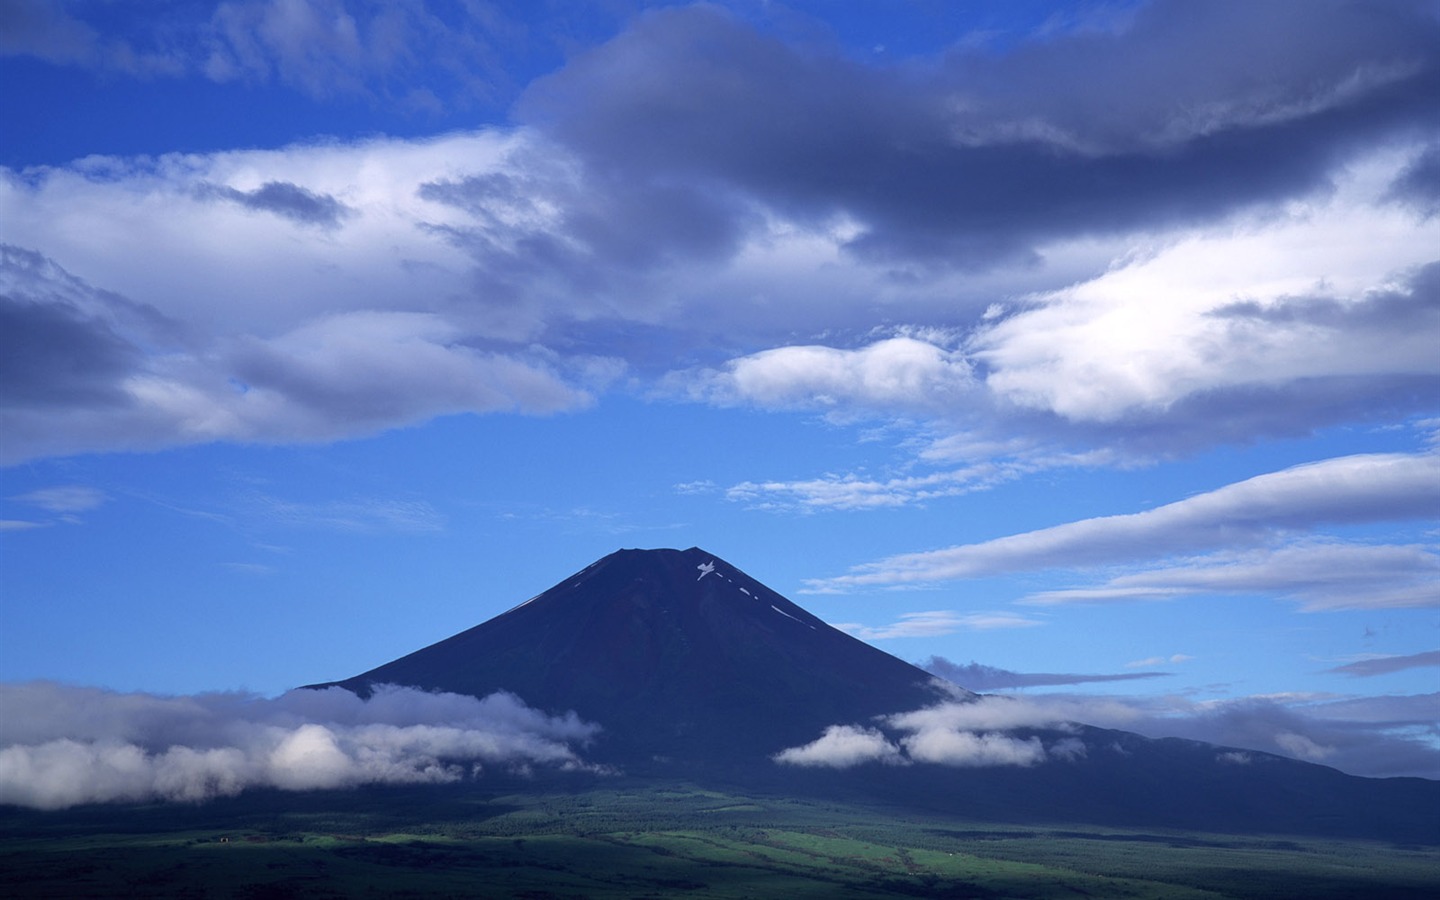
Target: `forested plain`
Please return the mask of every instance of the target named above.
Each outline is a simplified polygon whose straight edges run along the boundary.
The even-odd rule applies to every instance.
[[[200,804],[108,805],[53,812],[0,808],[0,895],[11,897],[166,896],[200,898],[346,897],[691,898],[789,897],[1148,898],[1403,898],[1440,895],[1440,847],[1269,834],[1219,834],[1055,822],[995,823],[870,801],[830,799],[674,781],[548,777],[485,778],[457,785],[290,793],[259,791]]]

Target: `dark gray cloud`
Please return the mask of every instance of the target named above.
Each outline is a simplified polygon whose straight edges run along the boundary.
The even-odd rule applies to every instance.
[[[113,294],[91,288],[39,253],[7,244],[0,244],[0,407],[12,410],[60,406],[111,406],[127,402],[119,382],[143,369],[144,355],[141,343],[165,346],[178,338],[178,329],[156,311]]]
[[[1139,680],[1167,677],[1172,673],[1158,672],[1139,672],[1111,674],[1029,673],[1020,673],[973,662],[963,665],[957,664],[943,657],[932,656],[918,665],[926,671],[973,691],[982,692],[1012,688]]]
[[[658,318],[673,304],[673,284],[703,282],[705,268],[724,264],[739,250],[749,216],[729,193],[678,180],[629,179],[597,173],[578,180],[572,163],[543,146],[531,146],[504,171],[425,183],[418,190],[419,197],[464,211],[474,222],[430,227],[475,260],[468,300],[457,306],[459,316],[476,316],[488,332],[521,334],[547,327],[570,333],[559,341],[587,341],[592,320],[638,323]],[[576,319],[588,324],[578,328],[568,327]]]
[[[1381,337],[1413,331],[1435,333],[1440,330],[1440,260],[1420,267],[1408,278],[1402,289],[1371,292],[1362,303],[1348,302],[1340,298],[1325,296],[1302,296],[1284,299],[1277,303],[1263,305],[1253,301],[1241,301],[1213,310],[1209,315],[1230,320],[1239,330],[1254,324],[1310,327],[1343,332],[1357,337],[1366,333],[1379,333]]]
[[[241,191],[225,185],[205,184],[196,189],[196,195],[203,199],[218,199],[230,201],[250,209],[273,213],[301,224],[332,228],[339,226],[344,218],[353,213],[352,209],[328,194],[316,193],[292,183],[280,181],[268,181],[255,190]]]
[[[1327,187],[1330,167],[1361,147],[1440,122],[1433,96],[1440,87],[1440,25],[1418,4],[1312,4],[1156,2],[1143,7],[1125,30],[1073,34],[1027,45],[1001,57],[959,50],[929,64],[884,68],[856,63],[830,48],[784,44],[709,6],[664,10],[645,15],[627,32],[531,87],[518,106],[519,118],[549,132],[599,176],[637,184],[715,184],[753,198],[798,222],[821,225],[842,214],[859,225],[849,247],[869,258],[983,265],[1027,256],[1040,241],[1067,235],[1122,231],[1199,220]]]
[[[1366,659],[1332,668],[1326,671],[1358,677],[1371,677],[1389,674],[1414,668],[1429,667],[1440,667],[1440,650],[1401,656],[1389,656]]]
[[[1412,208],[1428,218],[1440,214],[1440,145],[1432,145],[1413,162],[1392,184],[1388,195],[1390,199]]]
[[[57,404],[122,402],[124,396],[115,382],[135,369],[141,357],[138,349],[115,333],[105,322],[98,321],[65,304],[39,304],[0,295],[0,403],[7,407]]]

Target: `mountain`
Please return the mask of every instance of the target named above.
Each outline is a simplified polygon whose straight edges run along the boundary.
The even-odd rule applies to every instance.
[[[619,550],[490,621],[354,677],[309,688],[340,686],[366,697],[377,684],[394,684],[480,696],[504,689],[545,712],[573,711],[604,729],[585,757],[631,774],[715,779],[813,795],[862,796],[994,821],[1078,821],[1228,831],[1327,834],[1440,843],[1440,783],[1418,778],[1368,779],[1278,756],[1174,739],[1152,740],[1130,733],[1081,725],[935,732],[940,754],[900,753],[907,736],[890,715],[946,705],[964,711],[978,696],[840,632],[718,557],[692,549]],[[851,726],[845,735],[864,745],[894,748],[889,758],[842,769],[781,764],[775,754],[813,742],[832,726]]]
[[[830,723],[867,721],[878,715],[930,705],[955,690],[922,670],[839,631],[716,556],[694,547],[688,550],[623,550],[613,553],[530,600],[474,628],[352,678],[333,683],[366,696],[372,685],[389,683],[481,696],[502,689],[516,694],[528,704],[549,711],[571,710],[606,729],[589,756],[631,770],[671,762],[717,766],[764,761],[780,749],[813,741]]]

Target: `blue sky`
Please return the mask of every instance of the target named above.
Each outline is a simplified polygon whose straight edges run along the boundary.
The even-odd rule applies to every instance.
[[[0,404],[0,681],[162,698],[236,689],[272,698],[295,685],[350,676],[487,619],[619,547],[703,546],[858,637],[987,691],[1022,692],[1107,725],[1285,753],[1362,774],[1440,776],[1440,454],[1440,8],[1434,3],[504,3],[287,0],[151,3],[13,1],[0,6]]]

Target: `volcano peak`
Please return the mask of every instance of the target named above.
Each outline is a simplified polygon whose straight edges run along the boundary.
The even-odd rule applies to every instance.
[[[833,722],[865,722],[879,715],[920,707],[942,696],[937,680],[924,671],[837,630],[716,555],[693,546],[687,549],[622,549],[600,559],[546,591],[484,623],[397,660],[336,684],[363,694],[384,683],[481,696],[502,689],[530,704],[552,712],[572,711],[606,728],[591,754],[599,760],[633,767],[661,758],[716,764],[757,762],[786,747],[809,741]]]

